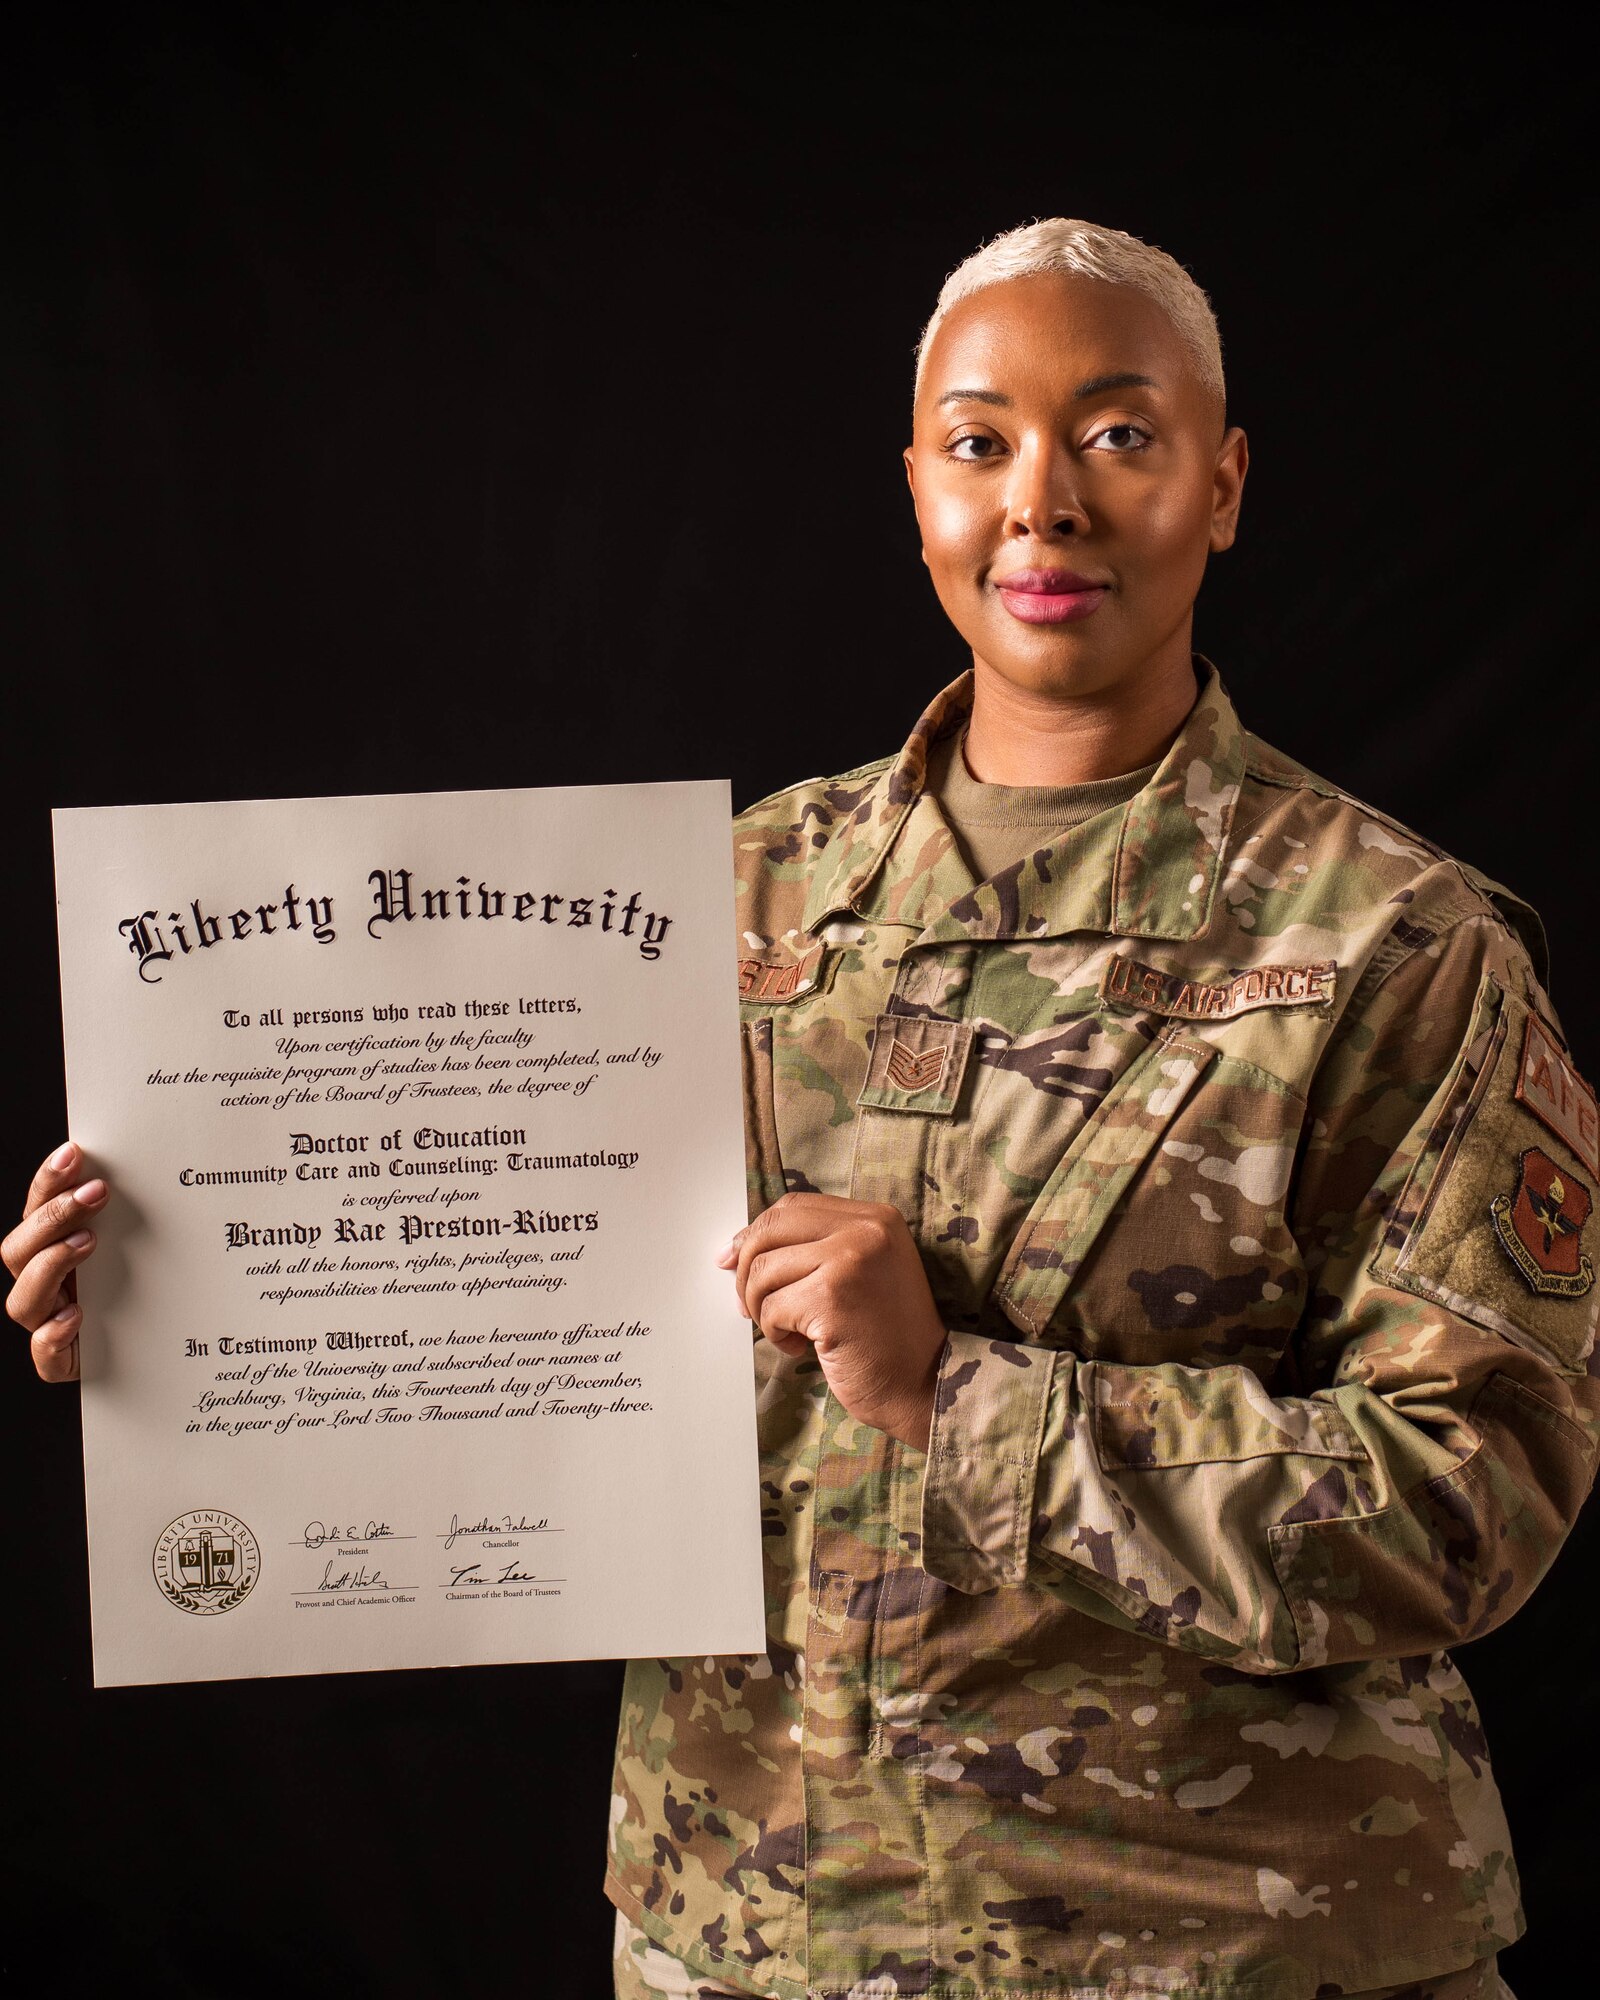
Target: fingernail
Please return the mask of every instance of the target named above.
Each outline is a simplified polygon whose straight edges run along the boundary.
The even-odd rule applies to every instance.
[[[730,1242],[718,1255],[715,1261],[717,1266],[724,1269],[731,1268],[737,1261],[738,1251],[736,1242]]]
[[[58,1334],[76,1322],[81,1310],[75,1302],[69,1302],[52,1315],[38,1331],[45,1333],[54,1332]]]
[[[84,1249],[94,1242],[94,1233],[87,1229],[81,1229],[72,1233],[64,1239],[67,1246],[74,1249]]]
[[[77,1151],[74,1142],[68,1141],[59,1148],[51,1157],[48,1163],[51,1170],[59,1172],[67,1170],[76,1161]]]
[[[73,1191],[73,1199],[80,1205],[86,1207],[94,1207],[99,1205],[106,1199],[108,1192],[107,1184],[101,1179],[97,1178],[84,1183]]]

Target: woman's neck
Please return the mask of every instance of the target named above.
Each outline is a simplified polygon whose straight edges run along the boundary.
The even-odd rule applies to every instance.
[[[967,769],[982,782],[1016,786],[1071,786],[1116,777],[1162,758],[1197,699],[1197,682],[1186,651],[1174,668],[1144,673],[1131,682],[1082,696],[1059,696],[1016,686],[976,659],[973,707],[963,747]]]

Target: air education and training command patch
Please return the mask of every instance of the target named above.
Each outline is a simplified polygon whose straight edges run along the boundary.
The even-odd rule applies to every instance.
[[[1592,1261],[1581,1249],[1581,1234],[1592,1208],[1591,1192],[1570,1173],[1565,1174],[1539,1146],[1526,1148],[1518,1158],[1518,1183],[1514,1195],[1499,1194],[1490,1202],[1490,1211],[1499,1240],[1534,1293],[1573,1297],[1589,1292],[1594,1280]]]

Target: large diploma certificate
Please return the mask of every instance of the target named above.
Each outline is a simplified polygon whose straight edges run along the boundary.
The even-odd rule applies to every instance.
[[[83,1408],[96,1682],[111,1684],[524,1660],[763,1651],[750,1332],[715,1255],[745,1218],[728,793],[724,782],[66,810],[55,815],[70,1130],[115,1190],[81,1281]]]

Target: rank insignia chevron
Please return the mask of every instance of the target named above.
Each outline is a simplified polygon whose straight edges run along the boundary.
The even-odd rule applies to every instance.
[[[917,1054],[896,1037],[890,1040],[886,1064],[888,1077],[895,1087],[910,1094],[917,1094],[937,1086],[943,1078],[949,1050],[941,1045]]]

